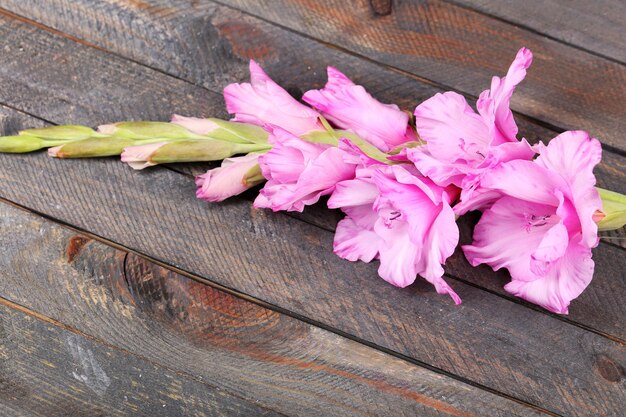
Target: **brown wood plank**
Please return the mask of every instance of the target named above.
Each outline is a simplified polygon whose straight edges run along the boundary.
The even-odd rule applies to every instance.
[[[456,282],[453,286],[465,302],[457,307],[421,280],[408,289],[396,289],[376,277],[376,265],[346,262],[331,254],[332,234],[284,215],[252,209],[249,202],[237,199],[218,205],[206,205],[193,197],[193,184],[184,176],[162,168],[138,174],[112,159],[56,161],[41,153],[26,155],[0,155],[0,195],[14,201],[211,280],[353,336],[492,389],[563,415],[614,415],[625,406],[623,376],[610,373],[626,364],[626,350],[623,345],[482,290]]]
[[[597,0],[593,1],[579,0],[527,0],[523,1],[507,0],[450,0],[454,3],[489,14],[567,43],[610,58],[623,63],[626,62],[626,29],[624,25],[626,18],[626,3],[620,0]]]
[[[588,130],[604,143],[625,152],[624,98],[626,91],[626,70],[623,66],[487,16],[436,0],[395,2],[389,15],[375,14],[369,1],[347,2],[343,1],[277,0],[253,2],[234,0],[221,1],[267,20],[429,80],[447,89],[455,89],[475,96],[488,87],[492,75],[503,75],[518,49],[525,45],[535,51],[535,63],[526,80],[513,97],[512,105],[514,109],[558,128]],[[186,0],[169,0],[155,3],[96,0],[87,1],[51,0],[42,5],[36,0],[2,0],[2,7],[142,63],[206,87],[221,89],[226,83],[245,79],[247,58],[259,59],[285,85],[301,90],[324,82],[325,65],[334,65],[370,88],[375,95],[410,109],[433,92],[433,86],[405,78],[388,76],[376,65],[228,8],[211,3]]]
[[[66,415],[56,411],[80,406],[73,415],[87,415],[99,408],[102,415],[271,415],[261,407],[270,407],[287,415],[458,416],[547,416],[535,409],[476,388],[211,287],[164,268],[137,255],[114,248],[4,203],[0,203],[0,245],[5,249],[0,265],[0,294],[37,312],[30,315],[52,317],[43,321],[0,306],[0,318],[7,330],[0,338],[8,358],[0,368],[0,376],[16,386],[22,386],[31,393],[9,402],[39,414],[55,403],[48,416]],[[78,329],[72,333],[57,326],[68,326]],[[95,369],[83,369],[84,362]]]
[[[0,299],[0,406],[3,416],[20,415],[51,417],[80,416],[129,416],[184,415],[207,416],[225,415],[232,416],[278,416],[282,415],[263,408],[253,401],[246,401],[224,392],[217,381],[202,381],[168,369],[128,353],[97,342],[80,334],[58,326],[51,320],[13,305],[4,299]],[[40,233],[32,229],[32,216],[22,225],[33,233]],[[26,290],[25,282],[14,281],[14,285]],[[9,270],[5,270],[1,273],[6,276]]]

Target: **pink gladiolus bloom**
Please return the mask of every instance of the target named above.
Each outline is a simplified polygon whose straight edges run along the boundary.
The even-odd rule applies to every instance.
[[[158,149],[162,146],[167,144],[169,142],[160,142],[151,144],[141,145],[128,147],[124,149],[121,155],[121,161],[129,164],[134,170],[141,170],[157,164],[149,161],[150,156]]]
[[[459,192],[455,187],[443,188],[417,173],[410,165],[381,165],[358,168],[356,178],[339,183],[328,202],[329,208],[341,208],[347,215],[337,226],[334,243],[334,252],[342,258],[353,261],[360,260],[368,262],[376,258],[380,259],[379,276],[397,287],[406,287],[415,281],[418,274],[434,285],[438,293],[450,295],[456,304],[462,303],[460,299],[442,277],[444,272],[442,265],[453,252],[458,242],[459,234],[451,204]]]
[[[484,206],[490,199],[479,189],[481,176],[500,163],[516,159],[531,159],[535,153],[525,139],[519,142],[516,138],[518,130],[509,107],[510,98],[516,86],[524,79],[526,72],[532,61],[532,54],[527,48],[521,48],[507,73],[505,78],[493,77],[490,89],[483,92],[477,102],[478,114],[474,112],[461,95],[453,92],[440,93],[420,104],[415,111],[416,125],[419,136],[427,142],[425,146],[407,150],[407,156],[423,174],[429,177],[436,183],[442,186],[453,184],[463,188],[461,198],[462,204],[454,209],[459,214]],[[473,197],[477,202],[470,202]]]
[[[297,136],[316,130],[324,130],[319,119],[319,114],[314,110],[300,103],[271,79],[267,75],[255,61],[251,60],[250,66],[251,83],[231,84],[224,89],[224,96],[228,112],[235,115],[233,121],[255,124],[260,126],[271,125],[278,126]]]
[[[260,153],[251,153],[244,156],[228,158],[223,160],[221,167],[212,169],[201,175],[196,176],[195,180],[197,187],[196,194],[197,198],[210,202],[219,202],[243,192],[250,188],[243,180],[244,176],[257,164]]]
[[[597,226],[593,218],[602,207],[601,200],[595,188],[595,178],[592,171],[601,158],[601,147],[598,141],[590,138],[586,132],[574,131],[560,134],[546,146],[540,146],[540,156],[534,161],[515,160],[500,165],[484,175],[481,182],[483,187],[498,191],[503,195],[484,214],[474,230],[474,244],[462,247],[471,265],[486,263],[496,270],[503,267],[509,270],[513,280],[504,287],[508,292],[557,313],[567,314],[570,301],[578,296],[585,289],[592,279],[594,264],[591,258],[591,248],[598,245]]]
[[[331,193],[338,182],[354,177],[355,165],[345,161],[344,151],[338,148],[330,145],[307,142],[278,127],[266,126],[270,133],[269,141],[274,147],[258,159],[264,177],[268,179],[266,184],[255,201],[254,206],[258,208],[270,208],[274,211],[302,211],[305,205],[313,204],[318,201],[320,197]]]
[[[179,125],[185,128],[193,133],[200,135],[205,135],[220,127],[216,123],[208,119],[203,118],[189,117],[174,114],[171,119],[171,123]]]
[[[395,104],[383,104],[376,100],[361,85],[356,85],[342,73],[333,67],[328,67],[328,81],[323,89],[307,91],[303,96],[303,100],[319,110],[325,118],[341,129],[350,130],[376,147],[385,152],[405,142],[418,140],[415,132],[409,125],[409,115],[402,111]]]

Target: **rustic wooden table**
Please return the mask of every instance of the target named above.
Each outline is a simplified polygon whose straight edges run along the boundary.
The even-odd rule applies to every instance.
[[[421,281],[407,289],[396,289],[376,277],[376,266],[342,261],[332,254],[332,231],[339,215],[315,206],[298,216],[252,209],[249,196],[212,206],[196,199],[191,175],[207,169],[207,164],[160,167],[137,173],[115,159],[59,161],[40,152],[26,155],[0,155],[0,415],[4,416],[143,416],[258,415],[331,416],[366,415],[411,416],[624,416],[626,408],[626,289],[624,241],[607,235],[594,252],[597,273],[587,291],[572,303],[569,316],[554,315],[506,294],[501,288],[509,277],[485,267],[471,269],[459,252],[446,265],[448,280],[464,301],[459,307]],[[382,100],[409,109],[437,91],[454,88],[474,100],[495,75],[503,75],[519,46],[532,48],[536,61],[512,101],[523,135],[531,140],[548,139],[563,129],[587,129],[604,144],[604,160],[597,170],[599,185],[626,193],[625,87],[626,83],[626,7],[622,1],[455,1],[159,0],[0,0],[0,116],[2,133],[11,134],[22,128],[64,123],[97,124],[128,119],[167,120],[171,113],[226,117],[220,90],[228,83],[247,79],[247,60],[254,58],[295,95],[325,82],[325,65],[335,65]],[[461,223],[464,241],[470,238],[470,223]]]

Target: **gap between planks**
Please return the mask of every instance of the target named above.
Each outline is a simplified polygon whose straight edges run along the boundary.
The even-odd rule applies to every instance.
[[[317,327],[343,338],[348,339],[411,364],[492,394],[514,402],[546,415],[557,417],[564,417],[564,416],[536,405],[454,374],[368,341],[359,338],[324,324],[240,292],[184,270],[130,248],[69,224],[65,222],[15,203],[0,196],[0,204],[5,204],[44,219],[61,227],[110,247],[126,253],[124,263],[130,253],[148,262],[204,285],[211,287],[245,301],[279,313],[312,326]],[[147,357],[111,343],[61,322],[8,299],[0,296],[0,305],[13,309],[29,316],[80,336],[96,343],[143,360],[155,366],[166,369],[182,377],[194,380],[212,388],[218,388],[193,374],[170,367]],[[230,392],[228,393],[244,401],[250,400]],[[126,280],[126,273],[124,269],[124,277]]]
[[[397,67],[385,62],[368,57],[360,53],[339,45],[334,44],[306,33],[297,31],[289,27],[235,6],[218,0],[209,0],[212,4],[232,10],[306,39],[324,46],[329,49],[338,51],[387,70],[392,71],[442,91],[454,91],[461,94],[467,99],[476,100],[478,96],[471,93],[461,92],[449,85],[440,81],[435,81],[405,69]],[[173,78],[190,84],[194,86],[220,95],[222,91],[208,88],[194,81],[141,61],[137,60],[62,31],[0,7],[0,14],[49,32],[85,46],[99,50],[150,69]],[[557,134],[563,132],[565,128],[518,111],[513,111],[514,115],[520,116],[536,126],[552,131]],[[602,143],[603,150],[626,157],[626,151],[606,143]],[[486,14],[450,2],[456,7],[460,7],[486,16],[493,17]]]
[[[626,63],[615,58],[609,55],[604,54],[584,46],[569,42],[565,40],[550,34],[542,32],[530,26],[515,21],[509,18],[496,15],[487,11],[484,11],[477,7],[473,7],[468,4],[454,0],[442,0],[442,1],[463,9],[482,15],[490,19],[496,20],[506,24],[535,34],[567,46],[612,62],[616,64],[624,66]]]

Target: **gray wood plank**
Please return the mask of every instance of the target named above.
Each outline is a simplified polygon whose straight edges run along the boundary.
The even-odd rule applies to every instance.
[[[625,390],[620,376],[616,381],[597,370],[626,364],[626,350],[624,345],[460,282],[451,284],[465,302],[456,307],[421,280],[407,289],[394,288],[376,277],[376,265],[345,262],[331,253],[332,233],[283,215],[254,209],[248,201],[235,199],[223,204],[206,205],[193,197],[193,182],[180,174],[161,168],[138,174],[112,159],[58,161],[41,154],[0,155],[0,195],[18,203],[121,244],[230,288],[333,328],[337,331],[376,345],[556,413],[575,416],[614,414],[625,406]]]
[[[345,416],[532,416],[545,415],[536,410],[402,360],[198,282],[128,252],[116,249],[5,203],[0,203],[0,245],[5,250],[0,262],[0,295],[33,310],[31,316],[45,316],[43,321],[0,306],[0,318],[6,333],[0,333],[0,350],[10,357],[0,364],[0,378],[29,392],[10,402],[37,414],[50,416],[65,415],[182,415],[273,415],[263,406],[294,416],[340,415]],[[58,326],[78,329],[72,333]]]
[[[391,13],[382,16],[373,12],[370,1],[345,2],[341,0],[321,2],[297,0],[272,0],[258,1],[224,0],[218,1],[260,17],[272,24],[209,1],[163,0],[152,2],[127,2],[116,0],[50,0],[43,4],[36,0],[0,0],[0,6],[98,46],[203,86],[220,90],[229,82],[245,80],[247,59],[257,59],[286,85],[300,91],[324,80],[326,65],[334,65],[371,89],[377,96],[411,110],[423,99],[432,95],[433,84],[440,89],[454,89],[475,96],[488,87],[492,76],[504,74],[518,49],[524,45],[535,52],[535,62],[526,80],[513,97],[512,108],[559,129],[581,129],[589,131],[604,143],[622,151],[626,151],[623,98],[626,94],[626,67],[493,18],[437,0],[394,2]],[[409,73],[410,77],[394,77],[369,60]],[[355,58],[353,54],[358,54],[368,59]]]
[[[522,1],[510,0],[451,0],[451,2],[497,17],[567,43],[610,58],[623,63],[626,63],[626,29],[624,25],[626,18],[626,2],[619,0],[526,0]]]
[[[13,92],[8,98],[13,105],[57,123],[80,123],[90,125],[125,119],[165,119],[174,111],[189,114],[199,112],[204,115],[223,115],[223,101],[220,95],[167,76],[109,54],[84,46],[17,21],[0,18],[0,49],[9,52],[0,56],[0,90]],[[585,294],[591,302],[581,304],[581,309],[572,308],[570,317],[574,321],[626,341],[626,329],[620,324],[626,311],[626,305],[621,302],[621,294],[610,287],[608,291],[592,296]],[[626,193],[626,172],[621,165],[625,158],[607,153],[597,172],[601,185],[613,190]],[[333,231],[339,215],[319,207],[308,210],[301,217],[306,221]],[[475,276],[475,272],[460,253],[448,261],[456,276]],[[606,275],[596,276],[596,281],[624,285],[624,277],[619,264],[606,268]],[[7,127],[6,133],[13,133],[20,127],[14,124]],[[599,308],[595,298],[609,300]],[[22,53],[15,46],[24,43]],[[486,271],[488,281],[495,274]],[[606,287],[602,285],[594,285],[593,289]],[[404,80],[398,80],[397,85],[403,85]]]
[[[35,313],[27,314],[23,308],[17,309],[4,299],[0,299],[0,403],[3,416],[38,416],[45,417],[90,416],[278,416],[282,415],[265,409],[254,401],[246,401],[224,392],[218,380],[202,381],[171,370],[59,326]],[[25,290],[24,282],[15,283]],[[25,230],[33,226],[24,222]]]

